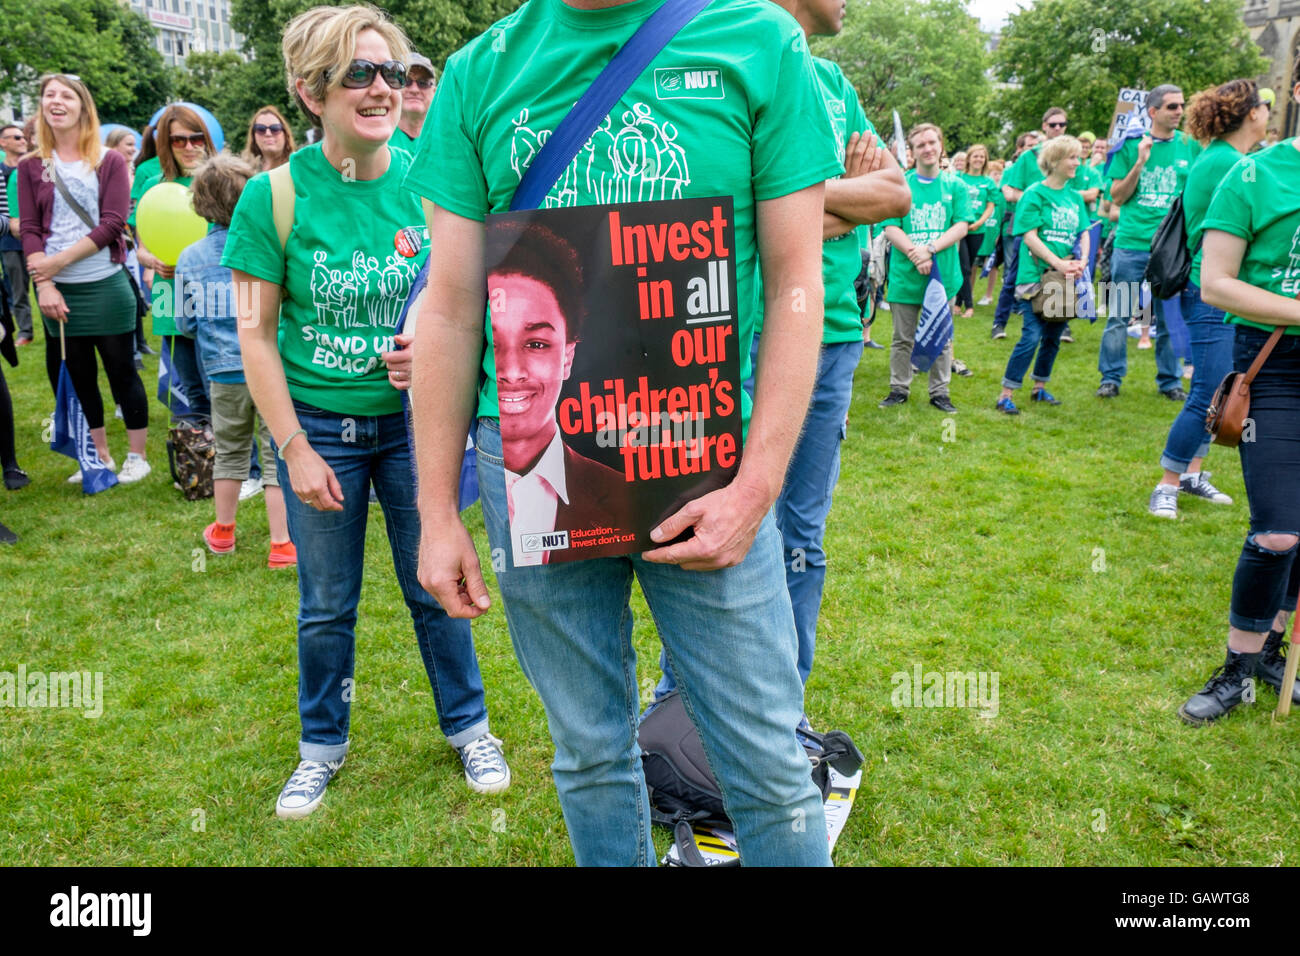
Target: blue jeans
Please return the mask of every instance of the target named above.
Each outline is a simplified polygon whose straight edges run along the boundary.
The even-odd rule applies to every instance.
[[[1112,252],[1111,268],[1112,286],[1107,308],[1107,322],[1102,337],[1099,354],[1099,370],[1102,382],[1121,386],[1127,371],[1128,325],[1137,308],[1139,293],[1150,254],[1149,250],[1135,250],[1116,247]],[[1157,370],[1157,387],[1163,393],[1181,385],[1180,362],[1174,354],[1163,321],[1163,303],[1157,299],[1154,304],[1155,319],[1154,347]]]
[[[1300,534],[1300,497],[1297,493],[1296,475],[1300,473],[1300,336],[1284,334],[1261,368],[1251,387],[1250,419],[1254,422],[1253,440],[1243,440],[1239,446],[1244,481],[1250,508],[1250,533],[1242,547],[1233,582],[1229,621],[1232,627],[1255,632],[1269,631],[1277,610],[1294,610],[1300,585],[1300,562],[1295,561],[1296,547],[1282,553],[1263,548],[1255,540],[1256,534]],[[1267,340],[1269,333],[1239,324],[1234,329],[1233,368],[1244,373]]]
[[[372,482],[382,507],[398,583],[411,614],[418,646],[430,681],[440,726],[452,747],[461,747],[489,730],[482,682],[468,620],[450,618],[416,580],[420,531],[403,413],[378,416],[343,416],[294,401],[295,411],[312,447],[333,470],[344,494],[343,511],[319,511],[301,502],[292,490],[286,463],[276,458],[285,501],[290,535],[297,548],[300,603],[298,618],[300,749],[302,759],[339,760],[347,753],[353,681],[357,608],[361,589],[369,491]]]
[[[1165,449],[1160,461],[1161,467],[1169,471],[1184,473],[1193,459],[1205,457],[1210,447],[1210,436],[1205,427],[1205,416],[1215,391],[1225,375],[1232,370],[1234,326],[1224,323],[1224,312],[1202,301],[1199,287],[1189,281],[1180,297],[1183,316],[1188,329],[1194,373],[1188,398],[1178,413],[1170,429]]]
[[[1006,326],[1017,303],[1015,292],[1019,253],[1022,243],[1022,236],[1013,237],[1003,237],[1005,256],[1002,285],[996,305],[993,326]]]
[[[183,389],[188,400],[191,414],[197,417],[211,419],[211,408],[208,393],[206,376],[197,355],[195,340],[183,335],[161,336],[162,347],[170,361],[175,375]],[[183,412],[169,392],[167,406],[174,417]]]
[[[831,508],[833,491],[839,477],[841,443],[847,435],[846,419],[851,401],[854,373],[864,351],[863,341],[823,345],[817,379],[803,430],[795,448],[773,514],[782,536],[787,585],[793,609],[798,643],[798,669],[801,680],[806,683],[812,669],[817,625],[826,574],[826,556],[823,546],[827,516]]]
[[[512,562],[500,433],[496,420],[480,419],[477,431],[478,473],[485,523],[494,552],[504,557],[506,569],[497,575],[511,638],[522,669],[542,700],[556,751],[552,771],[578,865],[654,865],[649,808],[637,741],[639,699],[629,600],[634,576],[639,583],[680,683],[685,706],[700,733],[709,765],[718,780],[746,865],[829,865],[829,853],[820,793],[811,781],[808,761],[793,732],[802,712],[803,694],[795,664],[794,624],[783,582],[779,534],[769,515],[744,561],[736,567],[707,573],[648,562],[636,555],[516,568]]]
[[[1032,375],[1035,382],[1045,384],[1049,381],[1058,351],[1062,334],[1067,326],[1066,322],[1047,322],[1034,313],[1028,300],[1019,298],[1017,307],[1023,316],[1022,333],[1009,359],[1004,373],[1003,386],[1012,389],[1019,389],[1022,385],[1025,373],[1037,353]]]

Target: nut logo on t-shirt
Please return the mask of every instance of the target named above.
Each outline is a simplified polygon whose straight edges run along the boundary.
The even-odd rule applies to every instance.
[[[658,68],[654,70],[656,98],[661,99],[725,99],[725,92],[721,70],[713,67],[677,67],[675,68]]]

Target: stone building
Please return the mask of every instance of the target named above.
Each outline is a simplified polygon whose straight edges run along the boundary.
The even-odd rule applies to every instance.
[[[1271,65],[1266,75],[1259,78],[1260,84],[1275,89],[1278,99],[1270,126],[1277,129],[1283,138],[1300,134],[1300,109],[1291,96],[1291,80],[1293,64],[1300,53],[1300,0],[1244,0],[1243,18],[1251,36],[1263,54],[1270,59]]]

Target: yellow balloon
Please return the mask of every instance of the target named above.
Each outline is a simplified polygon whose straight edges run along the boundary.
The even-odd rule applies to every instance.
[[[150,252],[167,265],[174,266],[181,252],[188,246],[205,237],[209,225],[193,210],[189,189],[177,182],[162,182],[150,188],[141,198],[136,209],[136,224],[141,242]]]

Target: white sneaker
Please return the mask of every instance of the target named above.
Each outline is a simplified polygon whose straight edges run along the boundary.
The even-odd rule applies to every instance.
[[[982,306],[987,306],[992,304],[992,300],[987,295],[978,301],[977,305]]]
[[[82,472],[80,469],[67,479],[67,483],[80,483],[84,480]],[[110,458],[103,462],[104,466],[109,470],[115,472],[117,471],[117,466],[114,459]]]
[[[507,789],[511,781],[510,771],[501,750],[502,741],[491,734],[484,734],[458,750],[465,768],[465,778],[470,789],[480,793],[497,793]]]
[[[243,501],[253,497],[260,493],[263,489],[263,482],[262,478],[252,478],[250,477],[242,482],[240,489],[238,500]]]
[[[1177,518],[1177,505],[1179,493],[1179,486],[1164,484],[1157,485],[1150,496],[1148,510],[1154,516],[1173,520]]]
[[[152,468],[143,457],[135,453],[129,453],[121,469],[118,473],[118,481],[123,484],[136,482],[141,480],[151,473]]]
[[[337,761],[322,761],[302,760],[286,783],[276,802],[276,815],[283,819],[299,819],[310,815],[321,803],[329,782],[345,762],[342,758]]]

